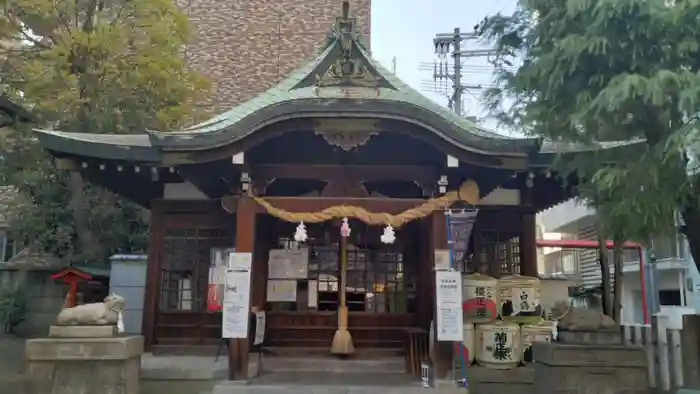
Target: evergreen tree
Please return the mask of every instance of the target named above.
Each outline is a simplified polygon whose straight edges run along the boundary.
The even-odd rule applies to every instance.
[[[496,87],[485,93],[489,107],[500,120],[527,133],[563,143],[589,144],[590,152],[573,156],[561,156],[558,164],[561,171],[576,170],[580,176],[582,197],[593,198],[608,234],[643,240],[676,230],[676,213],[685,221],[681,230],[686,235],[696,264],[700,265],[700,176],[692,168],[698,146],[698,115],[700,111],[700,31],[696,28],[700,15],[700,0],[679,0],[673,6],[662,0],[520,0],[513,15],[491,15],[476,27],[478,33],[493,44],[497,52],[494,63],[498,69]],[[610,141],[628,141],[626,148],[616,150],[614,157],[596,147],[614,144]]]
[[[188,36],[188,20],[170,0],[3,0],[4,17],[0,19],[0,79],[9,93],[22,100],[38,120],[38,127],[85,133],[137,133],[149,128],[171,128],[188,121],[193,113],[193,104],[208,87],[203,78],[186,68],[182,56],[182,50]],[[144,248],[147,223],[142,209],[94,185],[87,185],[78,172],[68,172],[55,169],[49,156],[41,149],[29,128],[18,127],[3,135],[3,159],[0,165],[0,175],[5,184],[14,186],[19,194],[11,209],[11,228],[18,241],[42,251],[54,254],[72,263],[90,263],[103,260],[110,253]]]

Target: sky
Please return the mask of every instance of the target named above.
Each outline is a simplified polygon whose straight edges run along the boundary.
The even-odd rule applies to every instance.
[[[433,64],[439,60],[434,51],[433,39],[437,33],[452,33],[457,26],[464,32],[472,32],[474,26],[486,16],[499,12],[509,13],[515,8],[516,0],[496,0],[478,1],[456,0],[372,0],[371,41],[373,57],[382,63],[387,69],[392,70],[392,59],[396,58],[396,73],[398,77],[428,97],[442,105],[447,105],[447,95],[452,89],[452,82],[433,82]],[[463,59],[463,83],[475,85],[490,85],[491,68],[485,58]],[[479,117],[487,126],[495,128],[496,124],[488,118],[488,114],[479,103],[480,90],[467,90],[464,94],[463,107],[466,115]],[[462,43],[463,49],[475,49],[484,48],[478,41],[466,41]]]

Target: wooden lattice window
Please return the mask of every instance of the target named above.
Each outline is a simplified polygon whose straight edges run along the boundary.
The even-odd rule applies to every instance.
[[[166,229],[160,283],[160,311],[181,311],[202,312],[206,311],[206,297],[208,281],[208,275],[211,257],[211,248],[229,247],[233,241],[224,229],[203,229],[199,228],[179,229]]]
[[[403,251],[384,246],[360,248],[351,244],[348,248],[346,303],[350,311],[357,311],[381,313],[409,313],[414,311],[416,287],[411,264],[405,264]],[[337,242],[328,243],[314,238],[308,242],[306,247],[309,247],[309,270],[307,279],[297,281],[297,289],[301,292],[316,292],[317,311],[336,311],[339,305],[340,271],[340,248]],[[289,302],[271,302],[269,306],[271,310],[293,310],[306,309],[306,297],[302,297],[297,303]]]
[[[401,251],[377,250],[365,248],[358,248],[353,245],[349,245],[347,270],[346,303],[350,311],[360,311],[382,313],[405,313],[413,309],[413,302],[415,298],[415,287],[412,281],[413,276],[404,263],[404,256]],[[340,249],[336,246],[317,246],[311,248],[309,279],[316,280],[317,288],[308,291],[318,291],[318,310],[337,310],[339,299],[338,294],[340,270],[339,265]]]
[[[461,272],[469,274],[478,272],[489,276],[500,277],[512,275],[520,273],[520,248],[519,237],[513,237],[502,234],[496,230],[475,230],[472,236],[470,252],[466,257],[466,262],[458,262],[457,265]]]

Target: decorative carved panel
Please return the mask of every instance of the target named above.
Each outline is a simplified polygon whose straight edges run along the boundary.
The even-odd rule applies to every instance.
[[[328,144],[338,147],[346,151],[365,145],[371,137],[378,134],[379,130],[374,120],[362,119],[325,119],[317,121],[314,130],[315,134],[322,136]]]

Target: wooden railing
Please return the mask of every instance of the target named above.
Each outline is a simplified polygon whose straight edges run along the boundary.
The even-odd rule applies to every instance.
[[[406,334],[405,343],[405,352],[406,372],[413,376],[421,376],[421,364],[429,359],[429,332],[426,330],[418,328],[410,328],[405,330]]]

